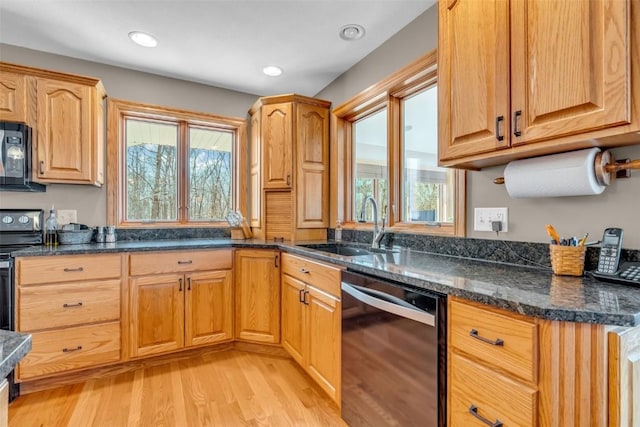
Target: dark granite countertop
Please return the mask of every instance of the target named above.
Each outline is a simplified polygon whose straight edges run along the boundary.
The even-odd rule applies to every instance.
[[[583,277],[556,276],[548,269],[526,267],[487,261],[428,253],[396,247],[397,253],[375,254],[353,257],[342,256],[304,247],[299,245],[320,242],[275,243],[258,240],[200,239],[184,240],[128,241],[114,243],[59,246],[54,249],[39,247],[14,252],[13,256],[33,256],[165,250],[178,250],[232,247],[275,248],[344,266],[350,270],[372,275],[443,294],[452,295],[519,313],[544,319],[626,326],[640,325],[640,287],[626,286],[600,282],[587,275]]]
[[[0,378],[5,378],[26,355],[31,349],[32,344],[31,335],[2,330],[0,330]]]

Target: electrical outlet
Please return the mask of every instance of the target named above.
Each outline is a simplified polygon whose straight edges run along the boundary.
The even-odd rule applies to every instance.
[[[500,221],[502,225],[502,229],[501,232],[508,232],[508,208],[474,208],[474,231],[486,231],[493,232],[491,221]]]
[[[71,223],[77,223],[77,210],[58,210],[56,214],[58,222],[59,227],[60,226]]]

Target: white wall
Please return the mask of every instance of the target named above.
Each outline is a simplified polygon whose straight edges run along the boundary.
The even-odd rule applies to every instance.
[[[632,178],[617,181],[602,194],[597,196],[532,199],[510,199],[504,187],[493,184],[493,179],[502,175],[504,166],[467,173],[467,237],[496,239],[495,232],[473,232],[473,212],[475,207],[509,207],[509,232],[500,234],[501,239],[518,241],[549,242],[544,225],[551,222],[561,234],[566,236],[581,235],[588,232],[590,241],[600,239],[605,227],[620,227],[624,229],[624,248],[640,249],[640,171],[632,172]],[[321,91],[317,96],[339,105],[400,68],[437,47],[437,5],[428,10],[389,40]],[[611,150],[617,158],[640,158],[640,145]]]
[[[0,43],[0,61],[99,78],[102,80],[109,97],[215,114],[226,116],[246,118],[248,110],[258,96],[214,87],[96,63],[22,48]],[[76,209],[78,213],[77,222],[91,225],[106,225],[106,184],[101,188],[83,185],[50,184],[45,193],[0,192],[0,208],[11,208],[48,209],[53,205],[58,209]]]

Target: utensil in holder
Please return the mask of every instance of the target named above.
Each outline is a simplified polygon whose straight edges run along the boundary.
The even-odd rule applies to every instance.
[[[553,244],[549,246],[551,263],[554,274],[572,276],[582,276],[584,271],[584,267],[586,250],[586,246],[571,246],[555,245]]]

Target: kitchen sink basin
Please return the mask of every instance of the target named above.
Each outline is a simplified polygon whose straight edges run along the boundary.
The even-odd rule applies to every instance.
[[[336,254],[344,256],[356,256],[369,255],[374,253],[379,254],[396,253],[399,251],[379,248],[366,248],[351,246],[340,244],[311,244],[307,245],[300,245],[300,246],[324,252]]]

